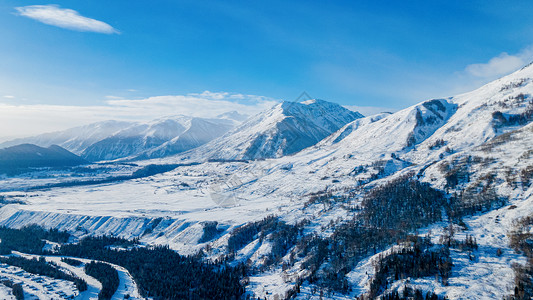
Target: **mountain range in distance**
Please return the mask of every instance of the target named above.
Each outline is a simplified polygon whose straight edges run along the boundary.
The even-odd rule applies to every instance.
[[[26,143],[44,147],[58,145],[89,161],[136,160],[160,158],[178,154],[194,149],[190,154],[200,159],[260,159],[278,157],[297,152],[316,143],[348,123],[363,116],[339,105],[321,100],[313,100],[301,103],[287,102],[281,103],[268,110],[249,119],[236,112],[229,112],[212,119],[182,116],[162,118],[145,123],[116,121],[106,121],[73,128],[63,131],[43,134],[31,137],[17,139],[0,144],[0,148]]]
[[[1,149],[0,150],[0,173],[15,174],[36,168],[52,168],[69,167],[81,165],[90,163],[88,161],[80,157],[57,145],[53,145],[46,148],[37,146],[32,144],[22,144]]]
[[[0,184],[12,186],[13,190],[0,194],[4,197],[22,199],[23,203],[0,206],[0,225],[16,228],[33,224],[67,231],[78,237],[109,235],[138,240],[141,245],[166,245],[179,253],[211,262],[222,261],[231,266],[245,266],[246,275],[241,278],[243,294],[251,297],[313,299],[324,297],[336,299],[395,299],[404,293],[413,297],[418,293],[434,299],[519,299],[533,290],[529,277],[532,268],[533,183],[533,65],[528,66],[470,92],[451,97],[427,100],[394,113],[384,113],[366,117],[330,102],[319,100],[279,104],[245,120],[176,118],[166,118],[144,123],[129,124],[111,121],[87,126],[84,136],[72,130],[14,142],[36,143],[3,149],[18,153],[31,153],[30,158],[56,151],[77,163],[91,155],[94,161],[115,160],[101,165],[112,166],[114,172],[125,172],[119,161],[133,162],[146,170],[164,170],[141,176],[100,184],[56,187],[25,192],[25,187],[57,182],[58,178],[24,177],[0,178]],[[52,141],[80,156],[76,157],[55,146],[46,149]],[[211,136],[214,124],[223,129]],[[103,170],[100,178],[108,178]]]

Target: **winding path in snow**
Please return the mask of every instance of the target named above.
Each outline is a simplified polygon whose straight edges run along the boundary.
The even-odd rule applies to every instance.
[[[84,270],[84,266],[76,267],[60,261],[66,256],[43,256],[48,261],[53,262],[62,268],[69,271],[76,276],[86,281],[88,286],[88,290],[79,294],[75,299],[83,300],[98,299],[98,294],[102,288],[101,283],[93,277],[86,274]],[[129,295],[131,299],[145,299],[140,294],[137,284],[133,279],[130,273],[123,267],[103,261],[102,262],[110,265],[117,270],[120,282],[116,291],[111,300],[123,300],[125,295]],[[42,257],[39,255],[33,255],[15,252],[17,255],[29,258]],[[96,260],[86,259],[74,257],[67,257],[69,258],[78,260],[84,263],[88,263],[92,261],[98,261]]]

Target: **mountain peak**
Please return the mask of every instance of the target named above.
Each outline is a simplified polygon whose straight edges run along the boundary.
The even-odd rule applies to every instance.
[[[337,104],[322,100],[309,100],[302,102],[280,102],[273,107],[250,118],[238,127],[219,138],[187,154],[195,160],[213,159],[220,160],[273,158],[292,154],[315,144],[355,119],[362,117],[359,113],[351,111]]]
[[[351,111],[336,103],[324,100],[318,99],[310,99],[301,102],[285,101],[279,104],[272,109],[275,110],[281,108],[283,114],[287,115],[300,114],[308,114],[311,116],[316,117],[322,115],[331,115],[333,116],[338,113],[341,114],[352,114],[356,119],[364,116],[358,112]]]

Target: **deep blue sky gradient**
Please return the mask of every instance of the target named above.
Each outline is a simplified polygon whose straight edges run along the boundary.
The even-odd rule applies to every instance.
[[[428,98],[449,96],[480,84],[484,81],[462,74],[467,65],[486,62],[503,52],[514,54],[533,44],[533,1],[257,1],[126,1],[122,0],[102,1],[73,0],[48,2],[36,1],[4,0],[0,4],[0,94],[17,96],[10,102],[20,104],[57,104],[90,105],[102,104],[109,95],[131,99],[138,99],[151,96],[194,93],[206,90],[261,95],[279,99],[292,100],[305,90],[312,96],[348,105],[402,108]],[[54,4],[78,11],[81,15],[106,22],[122,33],[113,35],[74,31],[47,25],[15,14],[15,6]]]

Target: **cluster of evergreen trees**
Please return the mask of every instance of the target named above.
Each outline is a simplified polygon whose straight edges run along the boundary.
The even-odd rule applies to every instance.
[[[240,227],[236,228],[232,231],[231,235],[228,240],[228,248],[229,252],[235,252],[241,249],[248,244],[254,240],[255,240],[257,236],[264,237],[268,233],[272,232],[277,225],[279,221],[277,217],[273,216],[268,216],[262,220],[255,222],[248,223]]]
[[[60,231],[56,229],[46,230],[39,226],[35,225],[27,226],[20,229],[12,229],[5,227],[0,227],[0,240],[2,241],[0,244],[0,254],[10,254],[12,250],[15,250],[27,253],[42,254],[42,250],[45,244],[45,240],[59,243],[63,243],[67,242],[70,236],[68,233]]]
[[[526,266],[517,264],[513,265],[515,273],[515,283],[514,294],[508,297],[510,298],[508,299],[517,300],[533,299],[533,233],[530,232],[530,229],[533,224],[533,216],[529,216],[521,219],[515,222],[514,230],[509,233],[510,246],[517,251],[524,254],[527,258]]]
[[[522,170],[521,170],[520,174],[520,178],[524,189],[525,190],[530,187],[533,177],[533,165],[529,166],[528,166]]]
[[[200,238],[198,242],[201,243],[209,242],[210,241],[217,237],[218,235],[222,233],[222,232],[223,231],[218,229],[218,222],[214,221],[207,221],[203,223],[203,233],[201,238]]]
[[[27,259],[22,257],[12,256],[7,257],[0,257],[0,262],[14,266],[16,266],[24,270],[29,273],[47,276],[52,278],[65,280],[74,282],[74,283],[80,292],[87,290],[87,283],[83,280],[75,276],[66,273],[59,268],[52,262],[46,262],[43,256],[38,259]]]
[[[167,247],[155,247],[149,248],[135,247],[137,240],[132,241],[116,237],[105,236],[84,238],[77,244],[65,244],[69,240],[70,234],[54,230],[46,230],[38,226],[30,226],[20,229],[11,229],[0,226],[0,250],[2,254],[9,254],[13,250],[34,254],[61,255],[99,260],[123,266],[130,272],[139,286],[141,293],[145,296],[157,299],[238,299],[244,292],[244,287],[241,281],[246,275],[246,269],[244,265],[232,267],[225,263],[204,262],[201,257],[194,256],[188,257],[180,255]],[[87,287],[84,281],[61,271],[55,264],[46,261],[42,258],[38,260],[32,260],[14,256],[0,258],[1,262],[20,267],[30,273],[42,275],[74,282],[80,291],[84,291]],[[45,243],[44,239],[64,244],[58,252],[49,253],[42,250]],[[134,246],[129,250],[113,250],[111,246],[129,247]],[[63,259],[67,263],[76,265],[78,260],[68,259]]]
[[[12,289],[13,296],[14,296],[16,300],[24,300],[24,293],[21,284],[16,284],[10,280],[6,279],[1,281],[2,284]]]
[[[386,294],[382,296],[381,300],[444,300],[448,299],[446,296],[444,297],[438,295],[432,292],[427,292],[424,297],[424,293],[419,289],[413,289],[406,286],[401,293],[395,291]]]
[[[116,269],[106,263],[92,261],[92,262],[86,264],[84,269],[86,274],[93,277],[99,281],[102,285],[102,289],[98,295],[99,299],[111,299],[118,287],[120,282],[118,273]]]
[[[471,187],[473,188],[468,188],[457,193],[450,197],[449,204],[446,208],[447,215],[454,221],[459,222],[462,217],[472,215],[478,212],[484,212],[504,206],[508,202],[508,198],[500,197],[492,187],[481,188]]]
[[[141,292],[144,296],[159,299],[237,299],[245,292],[240,280],[246,275],[245,266],[231,267],[226,264],[219,264],[208,262],[204,262],[198,257],[188,257],[180,255],[167,247],[161,246],[149,248],[137,247],[126,251],[114,250],[110,248],[116,238],[106,237],[88,237],[83,239],[77,244],[67,244],[62,246],[60,253],[62,255],[100,260],[125,267],[130,273],[138,284]]]
[[[82,261],[75,259],[69,258],[63,257],[65,258],[61,258],[61,261],[66,263],[72,266],[77,267],[79,267],[84,264],[83,263]]]
[[[505,205],[508,201],[508,199],[497,194],[494,188],[496,174],[487,174],[479,178],[475,183],[471,183],[472,172],[470,169],[472,164],[484,164],[488,160],[475,156],[467,156],[455,160],[450,163],[444,163],[440,165],[440,171],[443,172],[446,182],[446,188],[450,193],[448,202],[445,206],[447,215],[456,223],[464,216],[499,208]],[[497,139],[501,139],[503,135],[501,135],[485,145],[498,143]],[[452,189],[456,191],[451,194]],[[469,183],[469,187],[464,187]]]
[[[502,112],[498,111],[493,112],[492,116],[495,124],[494,125],[495,127],[499,127],[517,125],[524,125],[530,122],[533,118],[533,101],[529,101],[529,103],[525,110],[519,114],[503,114]],[[522,102],[527,99],[531,97],[531,95],[520,94],[513,98]]]
[[[411,247],[395,251],[389,255],[385,256],[380,256],[375,267],[375,275],[370,285],[370,289],[369,294],[370,298],[375,298],[385,291],[392,282],[410,277],[413,278],[429,277],[431,276],[440,278],[443,284],[447,285],[447,280],[451,273],[452,262],[449,253],[449,248],[445,246],[438,247],[438,250],[432,249],[432,245],[429,239],[419,239],[417,238]]]
[[[366,226],[383,229],[391,229],[395,230],[400,229],[410,231],[414,229],[429,225],[442,219],[442,209],[448,202],[443,192],[434,189],[427,183],[422,183],[417,180],[411,179],[411,175],[407,175],[396,179],[387,184],[373,188],[365,197],[362,203],[364,209],[361,216]]]
[[[300,238],[296,245],[296,251],[303,260],[302,267],[308,270],[310,275],[306,280],[329,290],[348,292],[350,288],[345,276],[363,258],[376,253],[407,237],[409,232],[442,220],[444,212],[453,215],[452,220],[459,222],[461,217],[477,211],[476,205],[491,205],[500,199],[490,189],[477,200],[475,205],[467,201],[465,196],[455,198],[449,197],[444,193],[432,188],[429,184],[420,182],[410,173],[380,186],[375,187],[365,194],[361,205],[363,209],[354,219],[336,226],[333,235],[329,238],[323,238],[316,235],[311,235]],[[449,257],[449,246],[470,252],[478,248],[474,237],[468,235],[465,241],[458,241],[450,238],[449,243],[440,246],[438,251],[429,251],[423,243],[419,243],[412,249],[383,258],[383,269],[379,272],[374,285],[379,288],[389,278],[438,276],[445,284],[450,273],[452,263]]]
[[[293,225],[287,223],[274,216],[270,216],[256,222],[252,222],[237,228],[234,230],[228,240],[228,250],[233,253],[241,249],[255,239],[259,239],[259,242],[267,241],[272,244],[271,251],[266,257],[263,266],[257,271],[264,271],[267,267],[277,263],[288,253],[291,248],[297,244],[303,233],[303,228],[308,221],[304,220]]]
[[[361,213],[352,220],[336,227],[331,238],[322,240],[312,239],[306,247],[312,256],[307,262],[311,271],[318,270],[320,266],[326,259],[330,262],[328,267],[312,275],[310,280],[330,289],[348,292],[350,287],[344,276],[363,258],[375,253],[406,237],[409,232],[416,229],[441,220],[443,208],[448,204],[444,193],[434,189],[429,184],[416,181],[410,174],[398,178],[380,186],[374,188],[366,194],[362,203],[363,209]]]

